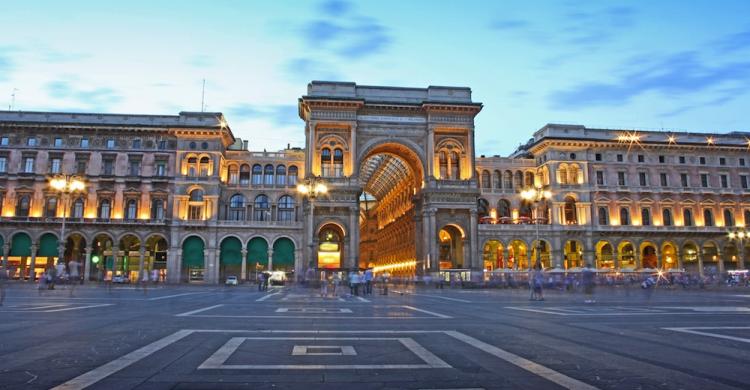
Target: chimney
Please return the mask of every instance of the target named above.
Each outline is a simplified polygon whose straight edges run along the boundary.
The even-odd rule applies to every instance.
[[[290,148],[290,142],[289,144],[288,142],[287,147],[286,149],[289,150]]]
[[[244,150],[248,150],[248,142],[250,141],[246,140],[243,140],[243,148]]]

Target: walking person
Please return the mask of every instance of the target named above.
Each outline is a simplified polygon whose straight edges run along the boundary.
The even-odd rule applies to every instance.
[[[76,287],[79,282],[80,276],[79,267],[80,269],[80,263],[73,258],[68,264],[70,283],[71,281],[71,286],[69,294],[70,297],[73,297],[74,291]]]
[[[341,278],[339,272],[333,272],[332,279],[332,294],[335,299],[336,295],[336,291],[338,286],[341,282]]]
[[[350,295],[353,296],[358,295],[359,282],[358,271],[357,271],[351,270],[348,275],[349,279],[350,291]]]
[[[65,279],[66,275],[65,270],[65,264],[63,260],[59,260],[55,268],[56,272],[54,284],[60,284],[64,286]]]
[[[265,273],[262,272],[257,274],[258,291],[263,291],[264,289],[265,277]]]
[[[533,275],[533,285],[534,293],[536,296],[536,300],[540,301],[544,301],[543,291],[544,275],[542,267],[540,263],[537,263],[534,268]]]
[[[595,271],[591,268],[591,264],[588,262],[582,271],[582,282],[584,290],[585,298],[584,303],[595,303],[593,295],[595,283],[594,281],[595,275]]]
[[[365,288],[364,295],[372,295],[372,291],[373,273],[371,268],[366,269],[364,275]]]
[[[325,271],[324,270],[321,280],[321,297],[326,298],[327,298],[328,294],[328,287],[329,281]]]
[[[6,294],[6,283],[9,278],[9,274],[7,269],[4,267],[0,267],[0,306],[2,306],[3,305]]]

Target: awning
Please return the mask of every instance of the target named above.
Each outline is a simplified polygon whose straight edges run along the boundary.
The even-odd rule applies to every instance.
[[[250,265],[254,267],[256,263],[263,265],[267,265],[268,261],[268,245],[266,241],[261,238],[257,237],[252,239],[251,239],[248,245],[247,260]]]
[[[14,235],[11,241],[11,247],[10,256],[31,256],[31,238],[25,233],[19,233]]]
[[[38,256],[45,257],[54,257],[58,256],[58,239],[53,234],[47,233],[41,237],[38,252]]]
[[[273,248],[273,267],[282,266],[294,266],[294,254],[295,248],[294,244],[290,239],[286,238],[280,238],[274,243]]]
[[[203,241],[199,238],[194,236],[189,238],[183,243],[182,254],[182,262],[184,266],[191,267],[197,267],[199,268],[204,267],[204,246]]]
[[[242,243],[238,239],[233,237],[225,238],[221,243],[220,248],[220,260],[221,264],[230,265],[242,265]]]

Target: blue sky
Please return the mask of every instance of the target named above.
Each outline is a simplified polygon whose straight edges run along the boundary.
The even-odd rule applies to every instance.
[[[430,85],[471,86],[475,100],[486,104],[476,121],[476,141],[478,153],[507,155],[547,122],[574,123],[595,127],[659,129],[706,132],[749,131],[750,119],[750,1],[446,1],[434,0],[386,1],[120,1],[29,1],[5,3],[0,14],[0,101],[6,109],[16,88],[15,109],[92,111],[126,113],[175,114],[182,110],[200,110],[202,80],[206,78],[206,110],[224,112],[236,136],[250,140],[251,148],[272,150],[304,144],[303,125],[296,112],[296,103],[310,80],[344,80],[360,84],[423,87]]]

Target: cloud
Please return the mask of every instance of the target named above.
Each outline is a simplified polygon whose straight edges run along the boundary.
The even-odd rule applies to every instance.
[[[107,87],[99,87],[91,89],[79,89],[70,84],[70,82],[62,80],[56,80],[46,83],[45,88],[49,96],[55,99],[66,100],[67,104],[73,103],[85,106],[89,106],[89,109],[94,109],[104,111],[112,104],[122,101],[123,97],[114,89]]]
[[[714,45],[716,50],[721,53],[728,53],[750,48],[750,29],[729,35],[728,35],[716,41]]]
[[[8,80],[11,73],[17,66],[13,60],[13,55],[19,51],[18,47],[10,46],[0,46],[0,81]]]
[[[349,12],[351,8],[351,3],[345,1],[339,0],[331,0],[327,1],[324,1],[320,6],[321,11],[326,14],[332,16],[341,16]]]
[[[240,119],[260,119],[267,120],[280,127],[285,127],[297,125],[301,124],[298,114],[296,105],[256,105],[245,103],[238,103],[228,108],[227,111],[228,116]]]
[[[191,66],[199,68],[204,68],[213,66],[214,64],[213,58],[207,55],[203,54],[194,55],[186,59],[185,63]]]
[[[489,26],[491,29],[498,30],[510,30],[523,29],[531,26],[530,22],[523,20],[514,20],[511,19],[507,20],[496,20],[491,22]]]
[[[564,90],[559,90],[550,94],[549,99],[551,106],[558,109],[582,108],[592,106],[616,106],[628,103],[633,98],[649,92],[661,93],[667,95],[687,94],[701,92],[728,82],[750,82],[750,61],[735,61],[712,66],[701,61],[696,52],[688,51],[664,57],[651,64],[646,64],[639,69],[619,71],[620,75],[614,82],[586,82]]]

